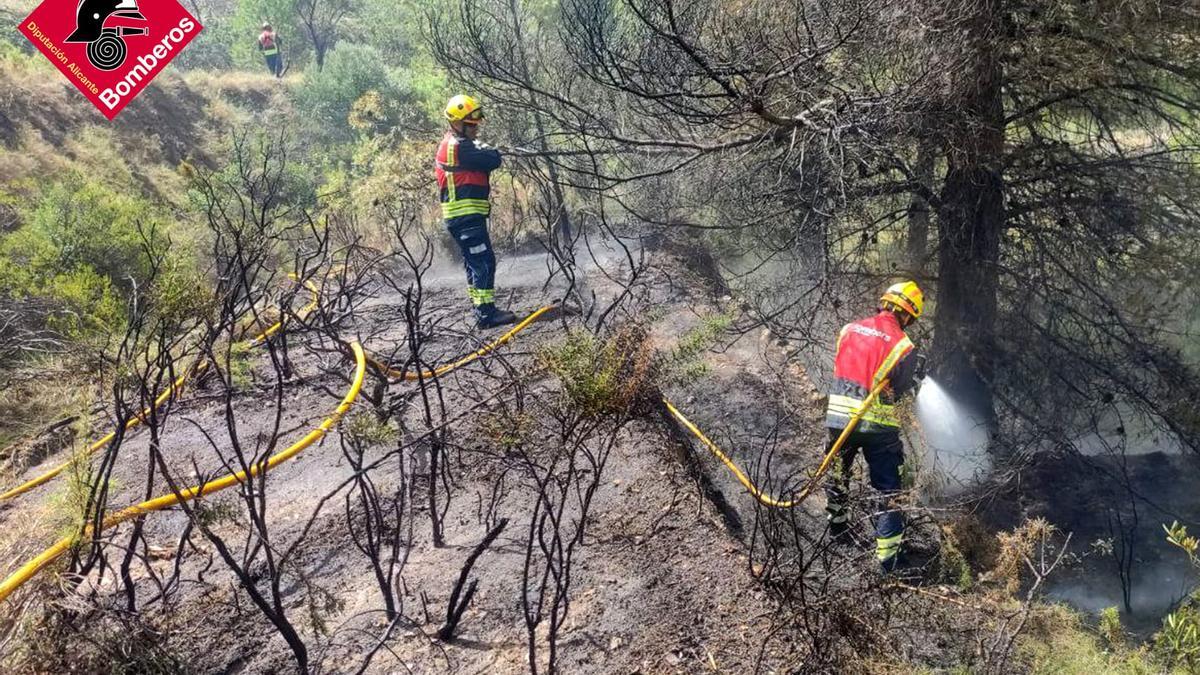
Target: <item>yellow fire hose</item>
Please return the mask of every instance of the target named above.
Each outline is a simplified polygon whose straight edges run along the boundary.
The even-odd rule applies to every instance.
[[[249,473],[253,477],[291,458],[323,437],[341,418],[354,402],[362,386],[368,361],[396,378],[403,373],[372,359],[368,359],[358,341],[351,344],[356,362],[356,371],[351,389],[333,414],[319,426],[295,444],[268,459],[265,464],[252,465]],[[105,518],[100,530],[107,529],[148,512],[158,510],[233,486],[246,478],[245,472],[237,472],[217,480],[128,507]],[[11,593],[71,548],[80,538],[76,536],[64,538],[17,570],[0,584],[0,602],[4,601]],[[552,305],[539,309],[499,338],[467,356],[422,374],[426,377],[440,376],[475,360],[507,342],[541,316],[552,309]],[[279,330],[278,323],[270,328],[258,337],[265,339]],[[417,375],[404,373],[404,379],[417,379]],[[88,530],[81,536],[90,536],[92,532]],[[47,476],[41,482],[48,480],[53,476]]]
[[[811,494],[821,477],[825,474],[853,430],[890,381],[885,376],[870,393],[868,397],[853,415],[820,464],[798,495],[789,500],[779,500],[769,495],[756,486],[739,467],[694,424],[687,418],[665,397],[663,401],[672,415],[697,437],[706,448],[726,466],[753,497],[766,506],[780,508],[791,508],[799,505]]]
[[[305,280],[304,284],[311,294],[310,302],[300,310],[299,315],[306,316],[318,306],[320,298],[320,289],[310,280]],[[256,346],[263,343],[281,329],[283,325],[283,319],[282,318],[250,341],[250,346]],[[295,281],[299,281],[298,275],[294,273],[289,273],[288,277]]]
[[[550,305],[538,309],[496,340],[451,363],[418,373],[399,370],[366,355],[358,341],[351,344],[356,362],[356,373],[350,390],[332,415],[302,439],[285,450],[250,468],[249,475],[256,476],[291,458],[322,438],[347,412],[359,394],[368,363],[391,377],[409,380],[438,377],[476,360],[506,343],[554,306]],[[888,371],[851,418],[801,492],[791,500],[778,500],[759,489],[737,465],[689,419],[665,397],[663,401],[669,411],[690,431],[728,468],[753,497],[765,505],[778,508],[791,508],[800,504],[809,496],[863,416],[888,384]],[[246,472],[239,471],[214,481],[128,507],[105,518],[100,529],[104,530],[149,512],[162,509],[239,484],[246,479]],[[64,538],[12,574],[0,584],[0,602],[69,549],[83,536],[91,536],[90,528],[80,535]],[[64,469],[65,465],[2,495],[0,499],[8,499],[45,482]],[[156,407],[181,387],[189,373],[185,373],[153,403]],[[260,344],[282,328],[281,320],[256,337],[251,344]],[[314,295],[312,302],[302,310],[306,313],[316,307],[319,292],[311,281],[305,284]],[[110,434],[88,449],[93,452],[110,442],[114,434]],[[141,422],[140,416],[127,422],[127,429]]]
[[[174,394],[180,390],[191,373],[185,371],[164,391],[155,399],[151,406],[143,410],[140,414],[129,419],[124,426],[126,432],[136,427],[155,409],[159,407]],[[0,501],[8,500],[35,488],[49,481],[70,466],[71,460],[59,465],[20,485],[0,494]],[[116,431],[112,431],[87,447],[87,453],[92,454],[98,452],[107,446],[116,437]],[[202,363],[194,370],[198,372],[204,370],[207,364]]]
[[[186,370],[164,391],[158,395],[151,405],[127,421],[124,427],[127,432],[140,425],[152,412],[181,391],[187,381],[203,373],[208,367],[207,362],[199,362],[192,367]],[[9,500],[33,489],[51,480],[69,467],[73,460],[68,460],[26,482],[0,494],[0,501]],[[251,339],[250,346],[256,346],[264,342],[280,330],[284,324],[282,319]],[[319,290],[312,281],[306,281],[305,285],[312,295],[309,303],[299,311],[302,315],[306,315],[316,308],[319,301]],[[86,452],[89,456],[102,450],[110,444],[116,436],[116,431],[111,431],[88,447]],[[298,275],[289,272],[289,278],[298,281]]]
[[[388,377],[399,378],[409,381],[438,377],[467,364],[487,354],[511,340],[514,336],[547,312],[554,309],[555,305],[549,305],[538,309],[496,340],[465,356],[454,362],[437,367],[430,371],[410,372],[395,369],[390,366],[372,358],[368,359],[371,365],[386,373]]]
[[[256,476],[295,456],[324,437],[326,433],[336,425],[356,400],[364,380],[366,369],[366,359],[364,351],[358,341],[351,344],[356,363],[356,372],[350,389],[332,414],[318,426],[297,442],[263,462],[252,465],[248,471],[240,471],[225,476],[219,479],[163,496],[128,507],[110,515],[103,520],[100,529],[104,530],[147,513],[159,510],[240,484],[249,477]],[[90,528],[80,535],[65,537],[24,565],[0,583],[0,602],[52,562],[69,550],[83,537],[92,536],[93,532]]]
[[[664,397],[663,402],[674,417],[698,438],[704,446],[728,468],[752,496],[765,505],[780,508],[792,508],[797,502],[790,500],[783,501],[775,499],[758,488],[734,462],[693,423],[678,410],[669,400]]]

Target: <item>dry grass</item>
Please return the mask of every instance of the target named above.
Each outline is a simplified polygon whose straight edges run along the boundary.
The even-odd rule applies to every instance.
[[[14,472],[23,470],[29,461],[38,461],[44,454],[51,454],[62,448],[58,444],[62,434],[46,439],[48,444],[43,447],[37,435],[55,422],[73,416],[89,419],[88,410],[92,400],[92,389],[88,384],[77,379],[64,363],[55,360],[41,367],[10,373],[0,393],[0,445],[0,461],[4,462],[4,475],[0,475],[0,485],[5,484]],[[89,429],[75,428],[77,434],[87,435]]]
[[[1079,615],[1065,606],[1055,604],[1039,606],[1031,615],[1027,633],[1019,641],[1019,653],[1027,662],[1032,672],[1062,675],[1096,675],[1100,673],[1119,675],[1147,675],[1154,673],[1170,672],[1153,663],[1144,649],[1130,650],[1106,649],[1099,635],[1085,624]]]
[[[1009,594],[1015,594],[1020,588],[1022,572],[1025,567],[1024,559],[1033,556],[1038,543],[1048,541],[1055,529],[1054,526],[1041,517],[1026,521],[1012,531],[998,533],[996,537],[999,547],[996,563],[991,575],[993,580],[1002,583]]]

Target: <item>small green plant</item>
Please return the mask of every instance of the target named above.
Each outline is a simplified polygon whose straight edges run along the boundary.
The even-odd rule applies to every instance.
[[[679,385],[682,385],[697,381],[705,377],[711,372],[711,368],[707,362],[698,359],[681,364],[676,364],[670,373],[672,382]]]
[[[1200,548],[1200,541],[1195,537],[1189,535],[1186,526],[1180,524],[1174,520],[1170,526],[1164,526],[1167,536],[1167,541],[1172,544],[1184,550],[1194,565],[1200,566],[1200,554],[1197,553]]]
[[[1100,612],[1097,629],[1106,644],[1114,651],[1122,651],[1125,647],[1125,635],[1118,608],[1111,605]]]
[[[84,526],[91,518],[95,507],[93,489],[93,485],[97,479],[88,448],[84,445],[80,445],[74,450],[60,481],[59,489],[50,496],[50,503],[56,530],[60,537],[70,537],[79,534]],[[115,481],[108,479],[105,486],[110,494],[119,487]]]
[[[253,384],[253,373],[250,359],[251,345],[245,341],[239,341],[231,345],[228,354],[227,370],[230,384],[235,390],[242,391],[248,390]]]
[[[345,432],[351,440],[357,441],[368,447],[387,443],[395,440],[397,433],[395,428],[386,421],[380,420],[378,416],[372,412],[360,412],[351,416],[345,428]]]
[[[1186,605],[1164,617],[1162,629],[1154,636],[1154,652],[1169,667],[1182,668],[1189,672],[1196,672],[1200,667],[1200,614],[1192,605]]]
[[[515,449],[527,441],[531,436],[536,426],[536,422],[530,415],[523,413],[494,413],[483,416],[480,425],[480,431],[501,449],[507,451]]]
[[[193,512],[196,523],[203,527],[213,527],[224,523],[236,521],[239,512],[238,508],[232,503],[225,501],[214,503],[203,501],[196,504]]]
[[[1195,594],[1178,609],[1164,617],[1162,629],[1154,636],[1154,652],[1168,667],[1181,668],[1189,672],[1197,672],[1200,668],[1200,610],[1196,609],[1200,599]],[[1189,534],[1186,527],[1175,521],[1169,526],[1164,526],[1168,542],[1184,551],[1194,566],[1200,568],[1200,540]]]

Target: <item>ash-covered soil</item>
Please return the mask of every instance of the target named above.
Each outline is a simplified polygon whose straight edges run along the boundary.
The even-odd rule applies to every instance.
[[[508,673],[529,670],[523,576],[532,519],[540,512],[529,472],[497,443],[488,423],[513,395],[513,384],[553,392],[553,382],[537,367],[536,351],[579,322],[577,315],[563,314],[534,324],[501,350],[439,379],[440,399],[445,405],[448,470],[437,486],[445,545],[432,544],[423,399],[415,383],[392,384],[384,394],[399,434],[367,444],[364,461],[382,461],[369,475],[377,495],[410,494],[399,528],[412,534],[395,587],[401,618],[384,644],[378,642],[388,623],[374,569],[360,549],[362,508],[350,486],[355,470],[343,436],[350,418],[324,440],[269,472],[264,481],[266,524],[276,565],[281,564],[281,607],[309,647],[309,660],[325,672],[355,671],[368,651],[379,648],[367,672]],[[569,609],[556,646],[562,673],[746,671],[787,665],[793,656],[771,639],[774,600],[753,575],[758,571],[750,550],[757,509],[740,484],[701,447],[664,432],[662,417],[648,415],[625,424],[606,459],[569,572]],[[724,338],[703,356],[705,371],[663,392],[769,491],[793,489],[819,458],[824,442],[818,398],[803,373],[787,362],[784,348],[764,332]],[[143,611],[158,626],[169,626],[165,647],[197,672],[290,672],[296,665],[286,643],[252,604],[212,543],[177,509],[149,514],[143,522],[151,567],[133,566],[139,603],[156,597],[164,580],[173,579],[168,603],[150,603]],[[288,335],[293,371],[277,401],[275,377],[262,354],[254,356],[252,378],[230,403],[237,437],[248,457],[276,453],[325,419],[347,389],[353,366],[317,335]],[[172,477],[186,485],[227,472],[232,444],[223,398],[212,383],[192,386],[171,408],[157,439]],[[666,349],[706,317],[728,309],[728,299],[697,292],[678,294],[674,280],[687,275],[687,262],[664,258],[638,286],[657,313],[649,334],[653,345]],[[443,261],[426,279],[424,305],[438,326],[422,357],[429,363],[443,363],[501,332],[481,333],[468,326],[460,272],[454,261]],[[29,535],[4,566],[5,574],[61,533],[48,525],[61,486],[50,484],[17,500],[0,513],[5,529]],[[268,592],[264,554],[248,544],[246,505],[236,489],[201,500],[211,532],[223,537],[234,560],[256,553],[248,581]],[[562,293],[562,279],[549,282],[542,256],[502,259],[498,278],[503,302],[525,314]],[[160,474],[148,485],[150,435],[142,429],[122,443],[112,475],[110,503],[116,508],[167,491]],[[362,338],[370,352],[404,358],[406,347],[401,297],[380,292],[343,338]],[[479,587],[452,641],[435,639],[460,570],[472,550],[501,517],[509,525],[472,568]],[[115,606],[126,602],[111,571],[79,583]],[[536,452],[552,453],[556,439],[553,421],[534,419],[530,436]],[[602,300],[624,292],[592,263],[586,281]],[[134,526],[126,523],[107,534],[109,556],[118,562]],[[816,534],[823,528],[822,498],[814,497],[798,517]],[[370,377],[352,415],[375,415],[365,396],[377,392]],[[623,257],[613,250],[600,261],[610,275],[621,268]],[[64,459],[61,453],[26,471],[27,477]],[[538,658],[545,660],[545,620],[539,631]],[[868,565],[870,557],[851,552],[849,565]]]

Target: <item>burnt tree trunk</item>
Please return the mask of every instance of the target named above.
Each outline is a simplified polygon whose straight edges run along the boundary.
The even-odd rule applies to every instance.
[[[913,277],[919,278],[923,276],[929,262],[929,240],[930,206],[924,196],[914,194],[911,199],[907,213],[908,230],[906,238],[906,263],[909,267]],[[915,170],[915,177],[925,189],[932,190],[935,166],[935,151],[929,142],[922,139],[918,146]]]
[[[994,371],[993,333],[997,317],[997,267],[1001,237],[1005,221],[1004,184],[1001,168],[1004,139],[1004,119],[1000,57],[1002,30],[1001,0],[980,0],[975,19],[967,25],[965,38],[970,62],[958,84],[954,106],[958,122],[949,129],[944,150],[947,166],[938,215],[938,267],[936,333],[933,346],[937,365],[934,372],[940,383],[958,400],[967,404],[994,429],[995,417],[991,388]]]

